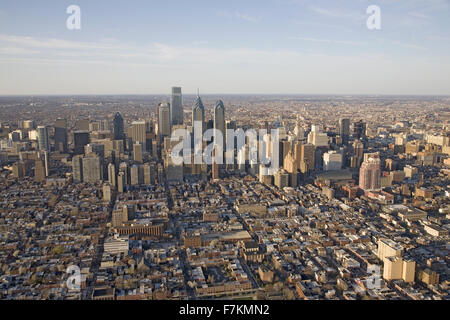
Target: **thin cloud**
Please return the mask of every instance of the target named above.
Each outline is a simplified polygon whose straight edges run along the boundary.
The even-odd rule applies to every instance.
[[[325,39],[314,38],[300,37],[289,37],[292,39],[305,41],[322,43],[335,44],[355,45],[366,45],[369,43],[365,42],[360,42],[343,40]]]
[[[311,10],[317,14],[330,18],[339,18],[346,19],[361,20],[366,18],[366,16],[360,13],[347,11],[343,11],[335,9],[331,10],[320,7],[314,6],[310,6],[310,10]]]
[[[247,14],[243,14],[237,11],[236,10],[235,15],[236,17],[242,20],[249,22],[256,23],[260,21],[261,19],[261,17],[257,17],[251,16]]]
[[[392,44],[403,47],[413,49],[415,49],[425,51],[429,50],[428,49],[428,48],[414,44],[402,42],[396,41],[391,41]]]
[[[0,34],[0,42],[10,43],[27,47],[41,48],[58,49],[105,49],[111,46],[100,42],[81,42],[52,38],[38,38],[27,36],[20,36]]]

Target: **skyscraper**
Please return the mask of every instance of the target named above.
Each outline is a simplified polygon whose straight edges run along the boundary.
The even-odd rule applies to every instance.
[[[54,131],[55,149],[60,152],[62,153],[66,153],[67,151],[67,145],[68,141],[67,134],[67,120],[65,119],[57,119],[54,124]]]
[[[180,87],[172,87],[172,91],[170,103],[170,114],[171,120],[170,120],[172,125],[178,125],[183,124],[183,118],[182,97],[182,92]]]
[[[117,112],[114,117],[113,122],[113,128],[114,140],[120,140],[124,139],[124,122],[122,117],[119,112]]]
[[[83,182],[94,183],[102,180],[103,178],[103,172],[101,162],[101,158],[94,154],[90,154],[89,156],[83,157],[82,161],[83,167]]]
[[[75,131],[74,134],[74,153],[79,155],[84,153],[85,146],[89,144],[90,136],[89,131]]]
[[[50,151],[49,132],[49,128],[46,126],[38,126],[37,130],[38,136],[38,142],[39,150],[44,151]]]
[[[111,164],[108,164],[108,181],[110,185],[114,188],[117,186],[117,178],[116,173],[115,166],[113,163],[109,163]]]
[[[226,135],[225,126],[225,109],[222,100],[216,101],[216,105],[214,109],[214,128],[222,133],[222,152],[226,149],[225,142],[225,133]],[[216,138],[216,136],[214,139],[216,144],[218,142]]]
[[[335,151],[329,151],[323,155],[323,171],[341,170],[342,166],[342,154],[339,153]]]
[[[82,162],[83,156],[81,155],[75,155],[72,160],[73,180],[75,183],[79,183],[83,181],[83,169]]]
[[[205,126],[204,121],[204,106],[200,97],[198,95],[193,105],[192,118],[192,124],[194,127],[194,123],[197,122],[201,122],[202,132],[201,130],[202,134],[203,134]]]
[[[143,161],[143,148],[142,144],[138,143],[134,144],[133,145],[133,157],[134,161],[139,162],[137,163],[142,163]]]
[[[344,144],[347,142],[350,135],[350,120],[348,119],[339,119],[339,135],[342,137]]]
[[[132,140],[133,144],[136,143],[141,143],[143,148],[143,152],[147,151],[146,150],[145,145],[146,147],[146,127],[147,129],[146,123],[143,119],[142,121],[136,121],[132,122],[131,135]]]
[[[170,106],[167,102],[163,102],[159,104],[158,111],[158,124],[159,134],[162,136],[170,136],[171,132],[171,104]]]
[[[315,146],[311,144],[302,144],[301,147],[300,168],[302,173],[307,173],[305,172],[313,171],[315,168]]]
[[[369,153],[364,155],[364,160],[362,164],[360,169],[359,182],[359,187],[365,191],[376,190],[381,189],[381,179],[380,158],[379,153]]]
[[[353,135],[355,139],[363,139],[363,141],[366,137],[366,123],[361,120],[358,121],[353,123]]]

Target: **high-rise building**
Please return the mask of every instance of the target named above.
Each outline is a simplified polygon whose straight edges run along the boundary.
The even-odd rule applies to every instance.
[[[311,171],[314,171],[315,167],[315,146],[311,144],[302,144],[301,147],[300,168],[301,172],[304,173]]]
[[[342,154],[338,153],[335,151],[329,151],[323,155],[323,162],[324,160],[323,169],[325,171],[341,170],[342,166]]]
[[[133,144],[133,157],[134,161],[138,162],[139,163],[143,163],[143,148],[142,144],[138,143],[134,143],[136,144]]]
[[[76,130],[79,131],[89,131],[89,119],[81,119],[76,121]]]
[[[158,111],[158,126],[159,134],[164,137],[167,137],[171,135],[171,121],[170,106],[167,102],[163,102],[159,104]]]
[[[323,132],[319,132],[321,131],[315,129],[311,131],[308,136],[308,143],[312,144],[316,147],[327,147],[329,144],[329,139],[327,134]]]
[[[83,167],[82,162],[83,156],[81,155],[75,155],[72,160],[73,180],[75,183],[79,183],[83,181]]]
[[[353,123],[353,134],[354,138],[359,139],[365,139],[366,135],[366,123],[361,120],[358,121]]]
[[[380,158],[378,153],[371,153],[369,154],[364,154],[364,160],[362,164],[360,169],[359,182],[359,186],[363,191],[377,190],[381,188],[381,179]]]
[[[84,154],[85,146],[89,144],[90,136],[89,131],[75,131],[73,135],[74,135],[74,153],[78,155]]]
[[[34,169],[35,177],[35,181],[40,182],[44,181],[46,177],[45,166],[44,161],[41,159],[37,159],[35,162],[35,171]]]
[[[131,129],[131,136],[133,144],[136,143],[140,143],[142,144],[143,152],[147,151],[146,150],[145,148],[146,144],[146,127],[147,129],[146,123],[143,119],[142,121],[136,121],[132,122]]]
[[[303,128],[302,128],[298,123],[294,129],[294,139],[296,140],[303,141],[305,137],[305,133]]]
[[[200,122],[202,129],[202,135],[205,129],[205,123],[204,110],[204,106],[200,97],[198,95],[193,105],[192,118],[192,123],[193,127],[195,122]]]
[[[346,143],[347,142],[350,135],[350,119],[349,119],[343,118],[345,119],[339,119],[339,134],[342,138],[344,143]]]
[[[363,159],[364,151],[364,145],[361,141],[357,140],[355,140],[352,145],[352,152],[354,157],[354,161],[353,165],[350,166],[356,168],[359,167]]]
[[[88,155],[90,156],[83,157],[82,161],[83,165],[83,182],[91,183],[95,183],[102,180],[103,178],[103,173],[101,161],[101,158],[96,155],[92,154]]]
[[[110,185],[114,188],[117,186],[117,180],[115,166],[113,163],[109,163],[111,164],[108,164],[108,181]]]
[[[38,138],[38,142],[39,150],[44,151],[50,151],[49,132],[49,127],[47,126],[38,126],[37,128]]]
[[[140,185],[144,183],[144,176],[143,167],[140,165],[132,165],[130,169],[130,184],[133,186]]]
[[[128,185],[130,182],[130,178],[129,167],[127,163],[125,162],[121,162],[119,166],[119,175],[121,171],[122,172],[124,177],[124,185]]]
[[[123,140],[124,138],[124,122],[122,117],[120,113],[118,112],[117,112],[114,117],[113,122],[113,130],[114,140]]]
[[[106,158],[105,157],[105,145],[103,144],[95,143],[91,143],[85,146],[85,155],[89,155],[91,153],[95,154],[101,158],[102,159]]]
[[[172,91],[170,103],[170,119],[172,125],[179,125],[183,124],[183,118],[182,97],[182,91],[181,87],[172,87]]]
[[[68,147],[67,126],[67,120],[65,119],[57,119],[54,124],[54,131],[55,149],[60,152],[63,153],[67,153]]]
[[[124,172],[119,172],[118,176],[117,177],[117,184],[118,192],[123,193],[126,185],[125,177]]]
[[[220,101],[217,101],[214,109],[214,129],[221,132],[222,134],[222,152],[226,150],[225,139],[226,132],[225,129],[225,108],[223,103],[222,100],[218,100]],[[216,136],[214,139],[215,143],[218,143]]]

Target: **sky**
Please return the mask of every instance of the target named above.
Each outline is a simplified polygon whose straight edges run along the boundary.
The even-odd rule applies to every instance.
[[[450,0],[181,0],[129,0],[38,0],[0,0],[0,95],[167,94],[172,86],[181,86],[184,93],[196,93],[198,87],[203,94],[389,94],[450,95]],[[81,8],[81,30],[68,30],[66,22],[70,15],[66,11],[71,4]],[[381,30],[369,30],[367,8],[373,4],[380,8]]]

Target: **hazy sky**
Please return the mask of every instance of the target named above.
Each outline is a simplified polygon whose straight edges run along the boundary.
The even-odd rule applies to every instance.
[[[0,0],[0,94],[140,94],[169,93],[171,86],[182,86],[185,93],[194,93],[198,87],[201,93],[277,93],[322,94],[450,94],[450,0],[201,0],[165,1],[137,0],[124,1],[106,0],[38,0]],[[73,4],[81,6],[81,30],[66,29],[67,7]],[[378,5],[381,9],[381,30],[368,30],[366,9],[370,5]]]

